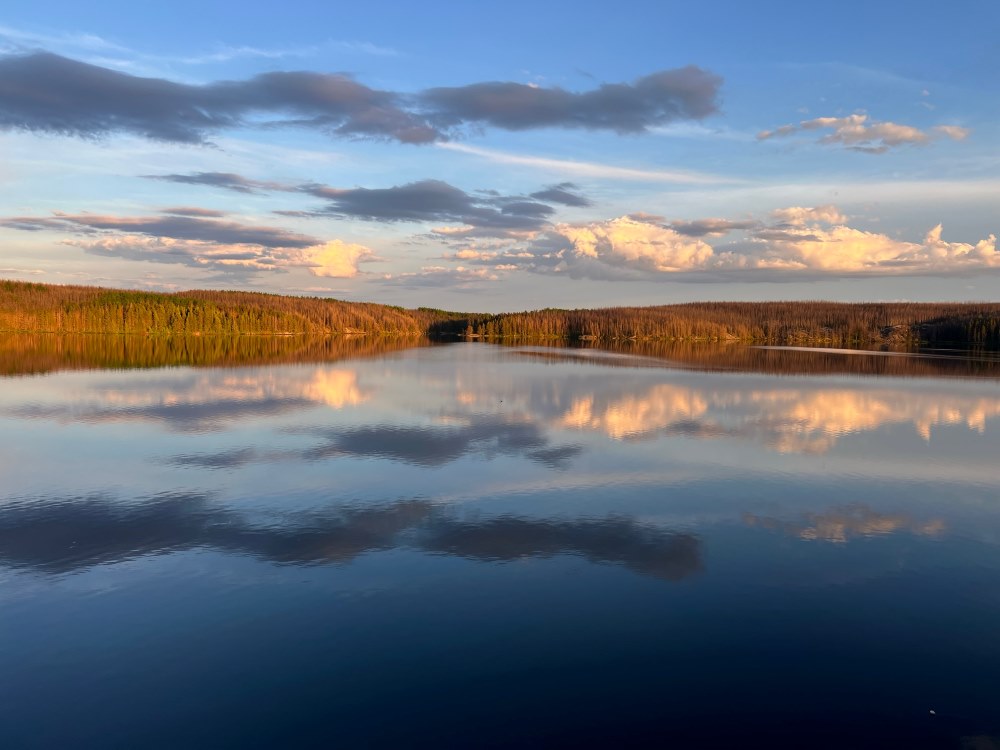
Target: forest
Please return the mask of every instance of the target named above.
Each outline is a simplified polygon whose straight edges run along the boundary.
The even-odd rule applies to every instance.
[[[451,312],[427,308],[410,309],[378,304],[249,292],[200,290],[166,293],[0,281],[0,333],[127,334],[157,337],[171,336],[292,335],[327,336],[336,335],[460,337],[491,340],[636,341],[707,341],[847,347],[874,346],[958,345],[1000,349],[1000,303],[921,303],[899,302],[842,303],[822,301],[708,302],[654,306],[567,310],[553,309],[497,314]]]

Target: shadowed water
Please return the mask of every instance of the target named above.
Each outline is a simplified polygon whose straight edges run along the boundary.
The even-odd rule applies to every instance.
[[[243,360],[238,342],[52,341],[39,337],[7,346],[0,392],[0,742],[3,748],[352,747],[1000,747],[1000,469],[1000,366],[988,356],[933,352],[931,357],[625,344],[611,350],[459,343],[407,348],[407,342],[252,341]]]

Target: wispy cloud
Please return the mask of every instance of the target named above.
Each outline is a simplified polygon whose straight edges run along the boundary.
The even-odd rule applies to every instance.
[[[955,140],[963,140],[971,133],[968,129],[955,125],[939,125],[926,132],[912,126],[885,121],[870,120],[866,114],[854,114],[844,117],[821,117],[781,126],[773,130],[760,131],[757,136],[758,140],[766,140],[778,137],[785,137],[804,131],[826,130],[833,131],[819,138],[819,144],[838,145],[850,150],[874,154],[882,154],[893,148],[906,145],[925,145],[936,137],[945,137]]]
[[[675,170],[653,170],[618,166],[599,163],[517,154],[452,142],[443,142],[435,145],[440,148],[484,158],[496,163],[509,164],[528,167],[552,173],[587,177],[629,181],[695,184],[715,184],[741,182],[737,179],[698,172]]]
[[[128,68],[151,63],[177,64],[193,66],[226,62],[243,59],[277,60],[313,57],[326,53],[388,57],[400,55],[397,50],[368,41],[328,39],[314,44],[280,47],[263,47],[248,45],[220,44],[205,52],[173,55],[154,54],[144,50],[139,50],[88,32],[38,31],[0,25],[0,50],[7,52],[25,52],[43,48],[67,54],[84,54],[88,62],[97,63],[102,57],[113,53],[133,61],[130,65],[124,60],[114,60],[115,65],[125,64]]]
[[[188,207],[167,209],[155,216],[124,216],[58,213],[47,217],[16,216],[0,218],[0,226],[27,231],[52,231],[72,236],[62,244],[78,247],[93,255],[149,262],[184,265],[232,275],[246,276],[261,272],[283,272],[293,268],[306,268],[314,277],[349,278],[359,275],[359,264],[375,260],[374,254],[368,247],[336,240],[326,241],[279,227],[253,225],[217,218],[217,212]]]

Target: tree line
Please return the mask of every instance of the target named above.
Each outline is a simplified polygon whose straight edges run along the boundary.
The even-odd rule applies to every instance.
[[[502,340],[709,341],[854,347],[884,344],[896,346],[956,343],[987,348],[1000,348],[1000,303],[959,303],[707,302],[657,306],[567,310],[549,309],[503,314],[461,313],[428,308],[408,309],[380,304],[246,292],[197,290],[171,294],[77,286],[60,286],[0,280],[0,332],[26,332],[130,334],[152,336],[247,335],[296,335],[453,336]]]
[[[553,339],[618,341],[628,340],[725,341],[781,345],[786,344],[850,347],[886,344],[901,346],[924,344],[956,343],[1000,349],[1000,303],[843,303],[819,301],[793,302],[705,302],[658,306],[568,310],[548,309],[517,313],[470,316],[464,321],[450,320],[432,324],[431,331],[460,332],[471,337],[510,339],[549,338]]]
[[[90,333],[157,335],[258,335],[315,334],[423,335],[433,324],[459,315],[430,309],[411,310],[385,305],[247,292],[194,290],[178,293],[115,290],[96,287],[51,285],[0,280],[0,331],[17,332]]]

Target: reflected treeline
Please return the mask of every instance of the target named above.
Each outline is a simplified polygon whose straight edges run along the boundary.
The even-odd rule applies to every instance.
[[[702,342],[634,341],[620,341],[568,343],[547,342],[544,350],[536,348],[525,352],[526,356],[550,361],[575,359],[585,363],[613,367],[683,367],[708,371],[754,372],[768,374],[804,375],[847,374],[851,375],[905,377],[985,377],[1000,378],[1000,359],[995,352],[974,349],[925,351],[887,350],[869,354],[817,349],[782,349]],[[616,356],[601,356],[603,352]]]
[[[333,336],[190,336],[156,337],[120,335],[0,334],[0,376],[35,374],[64,370],[100,369],[135,369],[180,366],[198,367],[331,362],[376,356],[409,348],[432,345],[431,341],[423,337]]]
[[[0,508],[0,564],[16,569],[27,569],[49,574],[61,574],[146,556],[202,548],[247,555],[279,564],[304,565],[344,563],[368,552],[400,547],[483,561],[507,561],[575,554],[596,563],[620,564],[640,574],[675,581],[702,569],[700,541],[694,536],[639,523],[623,515],[597,519],[566,520],[507,516],[478,520],[462,520],[426,500],[407,500],[385,505],[348,507],[327,512],[284,515],[276,523],[253,522],[237,512],[213,504],[210,497],[199,494],[169,494],[126,504],[104,497],[49,499],[11,502]]]
[[[751,526],[774,530],[805,540],[817,540],[838,543],[844,543],[855,537],[880,536],[905,531],[922,536],[935,536],[941,534],[946,527],[942,519],[918,520],[904,513],[879,513],[864,504],[853,504],[832,509],[824,513],[808,514],[799,521],[792,522],[749,514],[743,516],[744,523]]]
[[[420,336],[182,336],[160,337],[117,335],[0,334],[0,376],[35,374],[64,370],[101,369],[136,369],[181,366],[199,367],[332,362],[376,356],[415,347],[446,344]],[[773,374],[847,374],[909,377],[952,376],[1000,378],[1000,359],[995,352],[965,350],[908,356],[846,355],[835,351],[766,349],[737,344],[673,341],[633,341],[569,342],[554,340],[539,343],[526,350],[518,343],[523,355],[546,361],[572,360],[612,367],[682,367],[716,371],[755,372]],[[898,350],[889,355],[910,355],[917,353]]]

